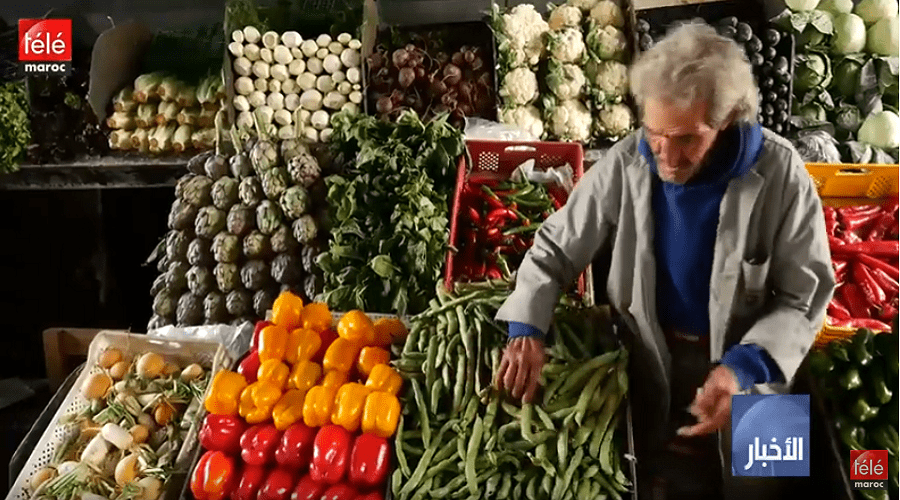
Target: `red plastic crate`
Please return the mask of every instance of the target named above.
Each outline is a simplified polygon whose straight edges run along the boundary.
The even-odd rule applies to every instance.
[[[459,229],[460,199],[462,191],[471,175],[492,172],[505,179],[510,177],[517,167],[527,160],[534,159],[536,168],[543,170],[569,164],[573,169],[575,183],[579,181],[583,175],[583,150],[581,144],[565,142],[520,142],[477,140],[466,140],[467,154],[461,157],[459,161],[457,180],[451,216],[450,237],[449,241],[451,249],[448,253],[445,269],[445,286],[451,290],[458,275],[454,270]],[[563,203],[567,202],[568,194],[561,186],[549,185],[548,190],[550,195]],[[578,279],[578,293],[583,297],[588,285],[585,272]],[[470,168],[467,156],[473,162]]]

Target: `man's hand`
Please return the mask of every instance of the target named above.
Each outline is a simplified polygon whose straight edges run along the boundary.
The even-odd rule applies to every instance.
[[[501,390],[505,388],[511,391],[513,397],[517,399],[521,398],[526,403],[532,402],[538,386],[541,371],[546,361],[543,342],[533,337],[519,337],[509,342],[504,351],[496,379],[496,386]]]
[[[699,389],[694,401],[691,406],[691,414],[698,418],[698,423],[692,426],[679,428],[677,433],[681,436],[697,436],[712,433],[724,427],[729,420],[731,409],[732,396],[740,391],[737,379],[731,369],[723,365],[719,365],[709,375],[703,386]]]

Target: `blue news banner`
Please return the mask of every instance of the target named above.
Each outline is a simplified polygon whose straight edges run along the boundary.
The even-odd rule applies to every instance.
[[[740,395],[732,398],[732,476],[755,477],[808,477],[810,473],[810,395]]]

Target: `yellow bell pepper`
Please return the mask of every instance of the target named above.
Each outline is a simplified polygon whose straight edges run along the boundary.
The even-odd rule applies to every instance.
[[[335,371],[349,372],[352,367],[360,352],[361,344],[352,342],[344,338],[338,338],[329,346],[325,353],[323,361],[323,366],[326,371],[337,370]]]
[[[396,318],[380,318],[373,324],[375,335],[374,345],[382,347],[386,347],[390,345],[396,340],[402,340],[407,334],[407,329],[400,319]]]
[[[389,363],[390,359],[390,352],[380,347],[365,347],[361,349],[358,360],[357,367],[360,374],[364,377],[368,377],[372,370],[376,365]]]
[[[261,364],[257,372],[257,381],[261,381],[268,382],[278,387],[280,391],[285,389],[290,373],[290,369],[287,364],[281,361],[273,359],[269,359]]]
[[[293,389],[297,389],[305,392],[315,386],[322,374],[322,370],[320,365],[314,362],[307,360],[303,360],[294,365],[289,378],[288,383],[289,387]]]
[[[320,335],[314,331],[304,328],[300,328],[292,331],[289,336],[285,357],[288,362],[293,364],[303,360],[307,360],[312,359],[319,350],[322,343]]]
[[[394,435],[397,427],[401,411],[400,403],[396,396],[385,392],[378,392],[376,391],[369,394],[366,398],[362,419],[362,432],[372,434],[387,439]]]
[[[310,329],[316,332],[321,332],[328,329],[332,326],[333,318],[331,313],[328,308],[327,304],[321,303],[309,303],[303,309],[301,315],[301,323],[303,328]]]
[[[334,371],[326,372],[321,385],[337,390],[349,381],[349,372]]]
[[[285,328],[277,325],[272,325],[261,329],[259,341],[259,358],[261,362],[273,359],[281,361],[285,358],[289,334]]]
[[[315,386],[309,390],[306,394],[303,407],[303,419],[305,424],[309,427],[321,427],[327,425],[330,421],[331,414],[334,404],[337,389],[320,386]]]
[[[335,400],[331,418],[331,422],[342,427],[351,433],[355,433],[360,427],[362,415],[366,399],[371,390],[358,383],[349,383],[342,386],[338,391]]]
[[[239,414],[245,419],[247,423],[252,425],[264,422],[271,417],[273,408],[282,396],[282,392],[280,388],[270,382],[258,381],[245,388],[241,395],[240,399]]]
[[[283,431],[295,423],[302,420],[306,390],[293,389],[286,391],[275,405],[272,411],[273,422],[275,426],[279,431]]]
[[[386,364],[379,364],[372,369],[364,385],[374,391],[386,392],[395,396],[397,395],[402,385],[402,378],[393,368]]]
[[[363,312],[358,310],[351,310],[343,315],[339,321],[337,327],[337,332],[340,338],[363,345],[371,345],[375,338],[375,334],[374,325],[370,318]]]
[[[272,322],[276,325],[283,327],[287,331],[291,331],[299,326],[301,320],[300,316],[304,306],[302,299],[289,291],[284,291],[277,297],[272,306]]]
[[[240,397],[242,392],[248,384],[245,378],[241,374],[231,371],[223,370],[216,374],[214,378],[204,405],[207,411],[212,414],[221,415],[234,415],[238,413]]]

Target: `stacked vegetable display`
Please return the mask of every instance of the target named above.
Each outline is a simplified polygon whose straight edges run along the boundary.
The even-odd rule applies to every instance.
[[[898,281],[900,273],[897,266],[898,256],[898,204],[897,197],[883,205],[867,205],[823,208],[829,237],[832,260],[837,286],[834,296],[828,308],[827,324],[836,327],[868,328],[878,331],[889,331],[889,322],[898,314]]]
[[[109,147],[113,150],[130,150],[156,154],[173,152],[178,153],[193,149],[206,150],[215,147],[216,133],[214,126],[215,117],[225,97],[222,78],[219,74],[210,75],[201,80],[196,86],[188,84],[171,75],[161,72],[154,72],[138,76],[132,85],[124,87],[111,99],[113,112],[105,122],[111,130],[109,137]]]
[[[303,40],[299,33],[291,31],[280,34],[273,31],[262,33],[254,26],[247,26],[232,33],[232,41],[228,47],[233,60],[235,94],[233,105],[238,114],[236,120],[237,128],[249,130],[254,129],[254,114],[259,114],[263,129],[275,128],[268,134],[283,140],[301,137],[311,142],[328,142],[333,131],[330,125],[330,115],[340,110],[358,113],[362,102],[361,42],[345,32],[333,39],[328,33],[320,35],[315,39]]]
[[[82,413],[66,415],[61,424],[79,424],[80,430],[59,449],[46,468],[35,473],[31,480],[31,498],[96,500],[111,498],[158,499],[171,474],[185,437],[199,410],[209,380],[208,371],[197,363],[182,367],[153,351],[129,358],[121,349],[109,348],[98,357],[96,366],[87,368],[94,371],[80,388],[81,396],[90,403]]]
[[[628,91],[627,65],[630,60],[630,44],[625,33],[625,17],[619,4],[612,0],[588,1],[572,1],[551,10],[546,21],[532,4],[519,4],[503,14],[496,5],[493,11],[493,27],[498,43],[499,58],[498,75],[502,105],[498,116],[501,122],[516,126],[539,138],[591,143],[595,140],[617,140],[635,128],[632,109],[623,101]]]
[[[154,314],[150,329],[172,324],[183,326],[249,321],[266,313],[281,289],[291,289],[311,300],[321,292],[322,276],[314,265],[322,247],[320,232],[324,196],[318,160],[298,139],[273,143],[262,131],[259,137],[242,141],[233,130],[232,141],[218,140],[218,151],[208,151],[194,157],[188,163],[189,174],[179,180],[175,189],[176,198],[169,215],[170,231],[157,249],[159,275],[152,288]]]
[[[792,120],[798,131],[795,143],[807,162],[840,163],[897,163],[900,140],[900,119],[898,115],[898,33],[900,29],[897,0],[864,0],[857,3],[847,0],[791,0],[786,3],[789,8],[775,21],[798,35]]]
[[[848,450],[888,450],[889,462],[885,466],[890,478],[891,499],[896,496],[900,474],[900,463],[898,459],[898,398],[895,393],[898,382],[898,348],[896,318],[893,323],[893,332],[876,334],[867,329],[859,329],[852,338],[842,341],[834,341],[825,348],[811,353],[809,363],[810,371],[824,393],[842,449],[840,457],[848,457]],[[868,499],[888,499],[887,490],[860,490],[859,494]]]
[[[302,300],[286,291],[275,301],[270,321],[258,322],[251,349],[235,371],[220,372],[214,380],[205,404],[209,413],[199,436],[205,452],[192,473],[191,490],[195,500],[219,500],[230,496],[232,500],[285,500],[289,498],[356,498],[359,493],[372,500],[383,498],[391,455],[389,439],[395,433],[401,410],[397,395],[403,380],[390,366],[390,345],[406,336],[406,328],[397,318],[383,318],[373,323],[362,311],[351,311],[341,316],[334,331],[331,311],[322,303],[303,304]]]
[[[515,407],[490,387],[508,337],[491,319],[509,292],[507,282],[496,281],[457,285],[454,294],[439,287],[438,296],[427,311],[411,319],[412,326],[399,359],[394,363],[409,384],[403,400],[403,415],[395,440],[398,467],[390,480],[395,499],[424,498],[621,498],[631,485],[620,467],[622,455],[617,426],[622,414],[620,406],[627,390],[627,351],[603,343],[604,333],[610,334],[610,322],[596,311],[562,301],[556,311],[552,339],[548,341],[549,359],[542,372],[544,388],[535,403]]]

